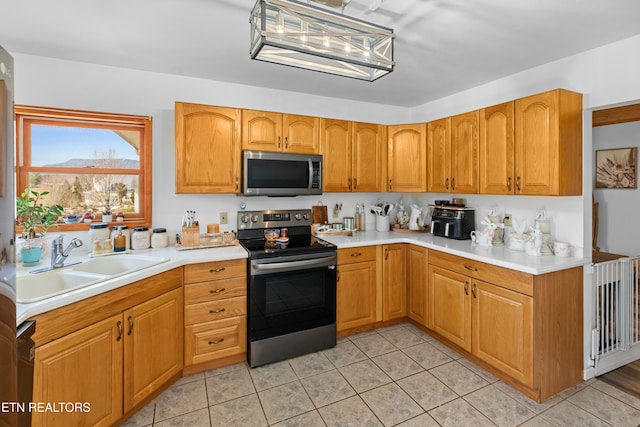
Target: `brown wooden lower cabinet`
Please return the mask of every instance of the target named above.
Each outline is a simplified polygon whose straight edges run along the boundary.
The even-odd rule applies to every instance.
[[[428,303],[427,292],[428,270],[428,249],[415,245],[408,245],[407,252],[407,284],[408,288],[407,297],[407,314],[409,318],[424,326],[427,326],[428,320]]]
[[[32,426],[67,426],[74,425],[107,426],[116,423],[125,414],[181,373],[183,366],[182,337],[183,333],[181,269],[175,269],[112,291],[36,316],[38,331],[33,337],[36,343],[33,402],[78,402],[87,404],[86,411],[33,412]]]
[[[210,364],[227,357],[236,356],[240,359],[246,352],[246,312],[247,308],[246,289],[246,259],[218,261],[184,266],[185,318],[184,351],[186,368],[191,372],[211,368]]]
[[[429,251],[429,328],[444,338],[500,372],[505,380],[533,399],[542,401],[582,381],[583,344],[582,326],[583,318],[583,272],[581,267],[539,275],[532,275],[498,267],[436,251]]]

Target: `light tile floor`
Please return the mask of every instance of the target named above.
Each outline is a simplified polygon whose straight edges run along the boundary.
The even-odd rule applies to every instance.
[[[305,426],[444,426],[633,426],[640,426],[640,400],[595,379],[580,384],[541,404],[536,403],[410,324],[404,323],[341,339],[335,348],[253,369],[242,363],[183,378],[128,420],[123,426]]]

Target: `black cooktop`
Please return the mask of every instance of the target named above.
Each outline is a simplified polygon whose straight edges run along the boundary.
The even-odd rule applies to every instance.
[[[334,244],[330,243],[311,235],[295,235],[289,237],[288,243],[282,243],[275,241],[268,241],[264,238],[242,239],[239,240],[240,244],[249,252],[249,258],[253,259],[293,255],[321,252],[334,251],[338,248]]]

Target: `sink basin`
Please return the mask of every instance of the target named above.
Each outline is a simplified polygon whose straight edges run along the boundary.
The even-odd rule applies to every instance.
[[[72,271],[100,274],[114,276],[139,270],[146,268],[168,261],[166,258],[138,255],[120,255],[116,256],[110,256],[95,258],[70,267]]]
[[[16,302],[21,303],[30,303],[38,301],[114,278],[119,276],[150,267],[168,261],[166,258],[136,255],[121,255],[95,258],[78,264],[34,275],[21,276],[17,278],[17,287]]]

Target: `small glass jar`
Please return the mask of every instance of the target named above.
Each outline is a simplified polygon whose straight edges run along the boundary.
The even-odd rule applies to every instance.
[[[169,238],[165,228],[155,228],[152,230],[151,243],[151,248],[163,248],[168,246],[169,242]]]
[[[133,250],[148,249],[150,246],[151,234],[149,231],[148,227],[136,227],[133,232],[131,236],[131,247]]]
[[[103,222],[98,222],[90,224],[89,235],[89,242],[93,242],[97,240],[101,242],[101,244],[105,240],[110,238],[110,233],[108,228],[108,224]]]
[[[126,251],[127,249],[131,248],[130,240],[131,232],[127,225],[116,225],[111,232],[111,238],[112,240],[116,238],[120,233],[120,232],[124,235],[125,239],[125,246],[124,250]],[[117,250],[122,252],[122,249]]]

